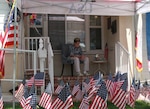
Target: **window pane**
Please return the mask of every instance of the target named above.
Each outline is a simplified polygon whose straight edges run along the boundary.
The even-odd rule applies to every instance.
[[[42,28],[30,28],[30,37],[41,37],[43,35]]]
[[[67,17],[66,15],[67,27],[67,43],[73,43],[74,39],[74,38],[79,37],[80,39],[80,43],[83,50],[85,50],[85,20],[83,15],[78,16],[68,15]]]
[[[65,16],[63,15],[49,15],[48,28],[49,32],[48,30],[48,35],[50,38],[52,45],[53,49],[56,50],[61,50],[62,43],[63,45],[65,42]]]
[[[92,50],[101,49],[102,48],[101,45],[101,28],[90,28],[90,49]]]
[[[90,26],[101,26],[101,16],[90,16]]]

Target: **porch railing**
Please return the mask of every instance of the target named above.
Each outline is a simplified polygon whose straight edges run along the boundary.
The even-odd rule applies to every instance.
[[[115,58],[116,68],[116,72],[120,71],[122,73],[127,73],[128,75],[128,86],[130,86],[132,79],[132,78],[129,67],[129,53],[123,45],[119,42],[118,41],[115,45]]]
[[[44,48],[46,49],[48,54],[47,53],[47,58],[45,59],[44,68],[45,66],[44,70],[47,71],[48,71],[49,77],[52,85],[52,89],[54,92],[54,74],[52,73],[54,73],[53,69],[54,71],[53,66],[53,52],[50,41],[49,42],[49,37],[24,37],[23,48],[27,50],[36,50],[36,52],[39,48],[39,40],[42,39],[43,41]],[[25,59],[24,64],[25,72],[30,71],[34,70],[33,69],[34,62],[33,59],[33,55],[29,53],[26,53],[24,57],[25,58],[24,61]],[[37,70],[40,70],[39,58],[38,55],[36,55],[37,63],[36,62]]]
[[[115,45],[115,58],[116,68],[116,72],[120,71],[121,72],[126,73],[124,72],[128,72],[129,66],[129,53],[125,48],[120,42],[117,42]]]

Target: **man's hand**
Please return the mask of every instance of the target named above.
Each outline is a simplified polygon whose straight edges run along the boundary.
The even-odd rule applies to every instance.
[[[81,55],[80,58],[81,61],[84,61],[85,57],[84,55]]]

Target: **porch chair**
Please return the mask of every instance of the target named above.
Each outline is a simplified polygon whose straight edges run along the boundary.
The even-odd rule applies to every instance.
[[[62,71],[60,76],[62,76],[64,71],[64,68],[65,64],[70,64],[71,68],[71,74],[73,77],[73,67],[74,61],[70,58],[70,54],[71,50],[70,52],[70,46],[73,44],[64,44],[62,47],[61,53],[62,63]]]

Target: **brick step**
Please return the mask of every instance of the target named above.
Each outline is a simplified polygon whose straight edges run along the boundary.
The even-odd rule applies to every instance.
[[[80,84],[81,83],[88,77],[90,79],[94,76],[92,75],[88,76],[61,76],[63,77],[55,76],[54,79],[54,91],[56,89],[58,85],[60,80],[63,80],[65,84],[66,83],[69,82],[70,86],[71,90],[72,89],[76,80],[79,80]],[[33,69],[32,71],[27,71],[24,76],[25,76],[26,79],[30,79],[34,74],[34,73]],[[46,72],[45,79],[45,87],[48,85],[49,81],[50,81],[48,72]],[[37,87],[37,94],[41,94],[40,91],[41,93],[41,88],[39,87]],[[106,78],[105,76],[104,78]]]

